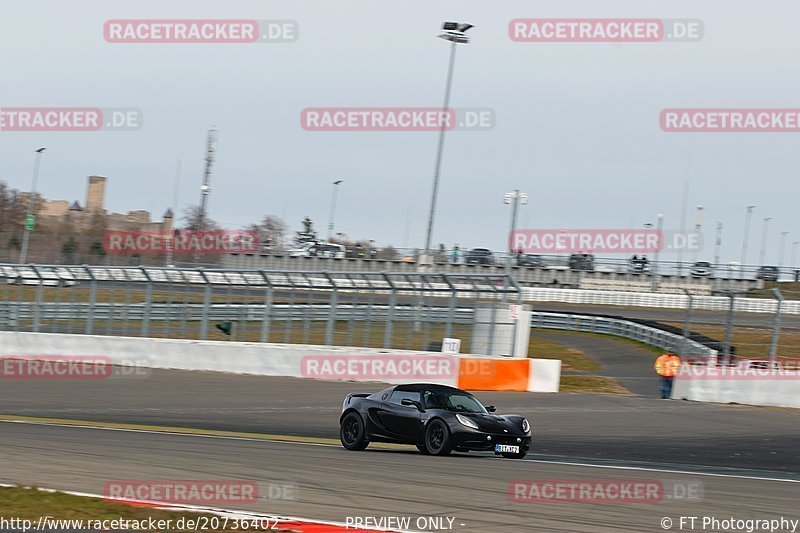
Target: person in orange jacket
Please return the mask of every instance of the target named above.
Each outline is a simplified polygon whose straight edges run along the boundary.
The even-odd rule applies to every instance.
[[[662,399],[667,399],[671,397],[671,393],[674,377],[677,373],[681,363],[680,357],[670,350],[665,351],[667,352],[657,358],[654,367],[660,378],[661,385],[660,388]]]

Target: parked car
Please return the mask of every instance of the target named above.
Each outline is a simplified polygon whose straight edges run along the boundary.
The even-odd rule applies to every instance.
[[[547,268],[547,263],[541,255],[531,254],[522,254],[518,255],[516,260],[518,266],[533,268]]]
[[[470,264],[495,265],[495,259],[491,250],[484,248],[475,248],[466,253],[465,259],[465,264]]]
[[[689,272],[692,277],[709,277],[713,274],[713,269],[711,263],[707,261],[696,261]]]
[[[293,257],[315,257],[338,258],[344,258],[346,255],[346,248],[342,245],[320,241],[321,242],[306,243],[296,248],[288,250],[288,254]]]
[[[756,279],[761,279],[765,281],[778,281],[780,272],[778,266],[761,266],[758,270],[756,275]]]
[[[650,273],[650,267],[648,259],[644,256],[641,257],[635,256],[630,260],[628,267],[628,273],[639,274]]]
[[[579,253],[570,255],[569,262],[569,269],[575,271],[588,271],[592,272],[595,270],[594,261],[594,255],[585,253]]]

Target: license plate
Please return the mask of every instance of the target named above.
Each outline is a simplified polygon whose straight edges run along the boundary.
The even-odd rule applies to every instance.
[[[514,445],[510,445],[496,444],[495,449],[495,453],[519,453],[520,449],[519,446]]]

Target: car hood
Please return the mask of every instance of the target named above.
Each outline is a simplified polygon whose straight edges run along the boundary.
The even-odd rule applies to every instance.
[[[522,430],[521,426],[523,417],[516,415],[475,414],[468,414],[460,413],[476,422],[480,430],[489,433],[506,433],[516,435],[526,434]]]

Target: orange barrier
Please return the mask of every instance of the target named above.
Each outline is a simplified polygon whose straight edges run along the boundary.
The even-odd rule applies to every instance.
[[[529,386],[530,364],[530,359],[508,359],[477,358],[461,357],[459,367],[458,388],[466,390],[519,391],[527,391]]]

